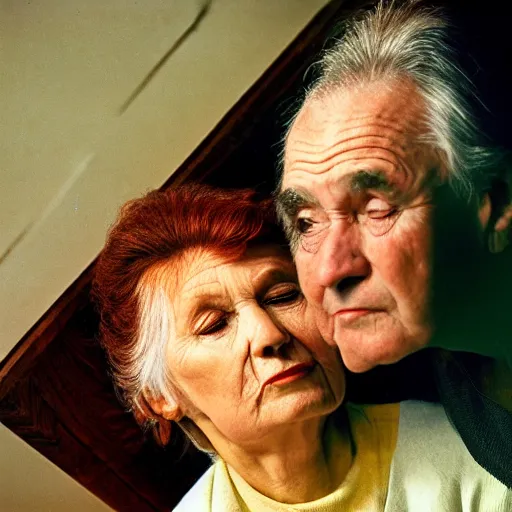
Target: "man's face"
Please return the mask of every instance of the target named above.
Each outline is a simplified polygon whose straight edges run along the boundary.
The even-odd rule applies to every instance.
[[[287,138],[283,182],[278,202],[291,227],[291,238],[301,286],[308,300],[315,308],[319,328],[328,342],[337,344],[348,368],[359,373],[380,364],[392,363],[428,344],[433,331],[430,307],[432,267],[433,182],[443,174],[441,163],[435,151],[419,140],[425,133],[423,101],[411,83],[396,81],[336,92],[308,101],[299,114]]]

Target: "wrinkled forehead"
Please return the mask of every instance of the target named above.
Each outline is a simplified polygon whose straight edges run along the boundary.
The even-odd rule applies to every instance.
[[[289,279],[291,274],[295,272],[293,261],[288,250],[277,245],[262,245],[249,248],[238,257],[228,257],[220,252],[201,248],[195,248],[185,251],[178,256],[167,261],[159,263],[148,270],[141,283],[145,287],[164,290],[168,298],[172,301],[178,301],[206,290],[216,288],[221,289],[230,284],[241,285],[245,282],[254,283],[258,281],[258,277],[266,273],[272,274],[275,280]]]
[[[193,248],[182,251],[167,259],[159,261],[147,269],[138,285],[146,287],[159,287],[174,294],[180,290],[190,277],[208,270],[214,266],[226,263],[220,256],[216,256],[210,252],[200,248]]]
[[[373,143],[381,144],[384,148],[391,147],[403,148],[413,145],[427,131],[425,102],[415,85],[408,81],[399,80],[377,82],[346,89],[337,89],[330,92],[308,98],[296,117],[286,138],[284,159],[285,173],[296,159],[300,160],[302,154],[314,152],[325,158],[341,144],[346,145],[348,150],[360,144],[363,138],[374,138]]]
[[[421,186],[421,182],[428,177],[427,172],[438,169],[441,162],[438,154],[427,135],[426,108],[422,97],[415,86],[410,82],[395,80],[364,85],[343,90],[337,90],[309,98],[298,115],[290,130],[285,143],[284,168],[280,189],[305,189],[317,195],[313,189],[318,188],[324,193],[331,186],[354,185],[353,178],[373,181],[377,178],[396,190],[415,189]],[[365,188],[374,184],[364,183]]]
[[[263,271],[283,269],[289,272],[295,269],[289,251],[285,248],[272,244],[264,244],[248,248],[238,257],[227,257],[218,252],[203,251],[202,253],[190,254],[188,258],[188,264],[184,276],[181,280],[181,291],[185,293],[212,280],[217,281],[229,280],[246,274],[248,281],[252,283],[256,282]]]

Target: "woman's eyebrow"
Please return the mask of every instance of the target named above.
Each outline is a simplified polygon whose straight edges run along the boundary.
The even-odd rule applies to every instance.
[[[273,268],[269,269],[267,268],[257,273],[251,277],[251,281],[257,285],[263,288],[268,288],[277,283],[295,281],[296,277],[292,271],[287,271],[280,268]]]
[[[207,293],[205,292],[190,296],[184,299],[182,313],[183,311],[183,320],[187,323],[191,323],[200,313],[213,309],[230,309],[232,304],[226,296],[219,293],[215,294]]]

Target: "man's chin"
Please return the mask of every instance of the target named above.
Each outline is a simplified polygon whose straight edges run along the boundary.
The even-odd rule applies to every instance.
[[[350,344],[346,339],[336,343],[340,351],[344,364],[348,370],[354,373],[363,373],[372,369],[380,365],[388,365],[393,364],[417,350],[414,348],[404,347],[404,345],[394,342],[394,340],[384,340],[380,339],[374,340],[368,340],[364,343]],[[356,346],[356,350],[352,349]]]

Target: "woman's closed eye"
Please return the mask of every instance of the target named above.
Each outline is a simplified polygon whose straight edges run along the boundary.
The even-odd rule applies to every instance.
[[[282,305],[286,305],[294,302],[301,297],[301,293],[299,289],[293,288],[274,295],[268,296],[264,299],[263,304],[269,306]]]
[[[228,323],[228,317],[224,314],[220,315],[209,315],[201,324],[197,330],[197,334],[200,336],[206,336],[219,333],[227,327]]]

